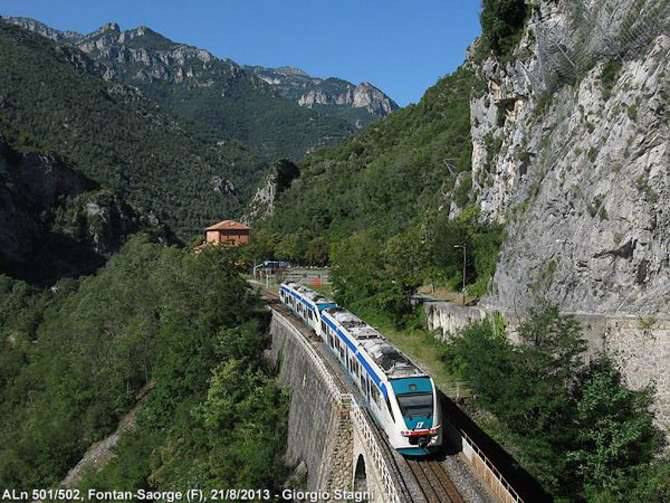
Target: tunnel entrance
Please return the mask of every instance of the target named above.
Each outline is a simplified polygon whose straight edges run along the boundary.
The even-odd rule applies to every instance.
[[[364,456],[362,454],[359,455],[357,460],[354,475],[353,491],[357,492],[367,492],[368,488],[366,472],[366,468]],[[367,498],[362,501],[368,501]]]

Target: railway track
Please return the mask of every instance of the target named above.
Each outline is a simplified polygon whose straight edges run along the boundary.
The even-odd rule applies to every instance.
[[[361,407],[365,414],[379,443],[383,450],[393,477],[398,481],[402,500],[414,503],[464,503],[463,499],[444,466],[438,461],[434,459],[411,459],[403,457],[388,444],[386,435],[373,418],[367,408]],[[330,358],[324,357],[325,363],[333,372],[333,376],[341,388],[350,392],[357,397],[359,393],[341,375],[341,369],[334,364]],[[272,308],[288,316],[295,322],[295,317],[279,301],[278,294],[262,288],[263,297]],[[300,322],[293,323],[318,349],[321,354],[322,341],[318,338]]]
[[[432,459],[412,459],[403,457],[389,446],[384,433],[366,411],[375,432],[384,448],[386,456],[392,466],[390,467],[401,484],[401,490],[405,500],[417,503],[465,503],[463,499],[444,466],[439,461]]]

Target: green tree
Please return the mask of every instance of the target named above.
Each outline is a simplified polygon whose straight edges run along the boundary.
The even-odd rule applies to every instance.
[[[450,341],[444,358],[447,365],[469,382],[477,398],[478,405],[493,414],[499,422],[498,432],[503,443],[514,447],[517,459],[555,495],[570,498],[586,498],[596,501],[629,500],[634,491],[649,492],[651,487],[664,488],[659,475],[666,468],[652,461],[663,445],[658,432],[653,424],[652,389],[633,391],[626,388],[619,371],[610,359],[603,355],[586,363],[586,344],[579,324],[572,316],[562,316],[554,305],[542,305],[530,310],[527,318],[518,328],[520,344],[512,345],[498,330],[498,324],[488,320],[470,325]],[[646,481],[635,488],[635,481],[641,477]]]
[[[517,42],[527,16],[527,6],[525,0],[483,0],[481,16],[482,34],[489,46],[497,56],[504,55],[511,51],[514,46]]]
[[[653,403],[654,392],[653,388],[646,388],[639,391],[630,390],[624,386],[620,370],[616,366],[612,359],[605,355],[601,355],[595,359],[582,371],[576,397],[577,403],[576,426],[578,431],[577,448],[568,454],[570,460],[576,464],[578,472],[583,479],[588,492],[605,491],[617,492],[621,490],[621,481],[628,485],[635,467],[651,461],[656,453],[660,442],[659,433],[653,425],[653,415],[650,411]]]

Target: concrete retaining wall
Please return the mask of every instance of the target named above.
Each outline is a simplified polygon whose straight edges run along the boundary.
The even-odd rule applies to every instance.
[[[442,340],[448,339],[450,335],[456,334],[459,330],[472,323],[486,318],[487,311],[481,308],[474,306],[463,306],[446,302],[432,301],[428,301],[423,304],[428,328],[432,331],[436,331],[440,335]]]
[[[582,324],[590,355],[605,349],[620,362],[627,384],[634,389],[640,389],[652,383],[656,384],[656,393],[655,408],[657,416],[657,423],[670,436],[670,355],[670,318],[662,317],[642,317],[633,315],[613,314],[563,313],[575,316]],[[427,302],[423,304],[426,317],[427,327],[443,340],[471,323],[485,318],[487,314],[497,312],[494,308],[478,306],[464,306],[442,302]],[[517,317],[512,313],[502,313],[507,323],[510,340],[517,341],[515,330],[519,323]]]

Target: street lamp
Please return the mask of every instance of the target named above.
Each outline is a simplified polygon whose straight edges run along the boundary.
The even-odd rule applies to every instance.
[[[466,261],[467,257],[466,250],[466,245],[465,243],[461,245],[454,245],[454,248],[462,248],[463,252],[463,264],[462,285],[463,305],[465,305],[466,301],[465,293],[466,277]]]

